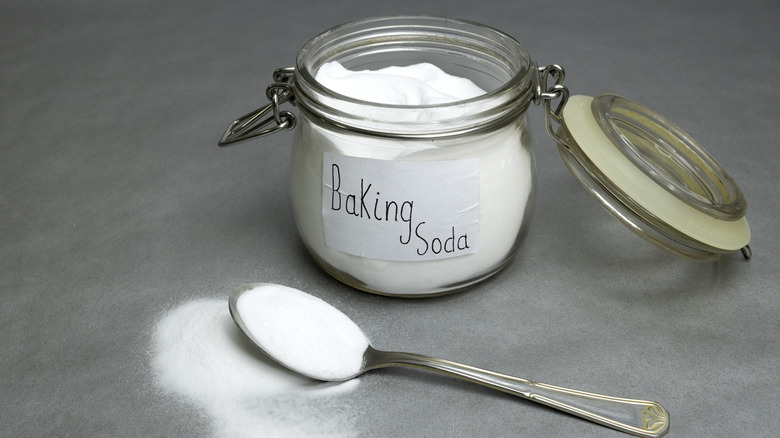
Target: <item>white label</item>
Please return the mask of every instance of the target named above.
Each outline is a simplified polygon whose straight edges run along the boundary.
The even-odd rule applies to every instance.
[[[325,152],[323,163],[323,187],[322,208],[326,245],[343,252],[366,258],[397,261],[420,261],[450,258],[477,252],[479,241],[479,159],[436,161],[395,161],[351,157]]]

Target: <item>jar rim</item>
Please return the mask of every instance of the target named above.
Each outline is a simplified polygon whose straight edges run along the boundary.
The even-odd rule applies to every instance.
[[[527,50],[514,38],[500,30],[471,21],[433,16],[383,16],[352,21],[324,31],[307,42],[298,53],[293,80],[297,104],[320,119],[350,130],[393,137],[435,137],[457,135],[495,127],[515,120],[526,110],[533,98],[535,90],[535,67]],[[472,98],[445,103],[418,105],[400,105],[366,101],[344,95],[325,87],[315,79],[316,71],[325,62],[336,60],[355,65],[372,64],[418,58],[422,55],[437,57],[451,67],[479,76],[483,81],[495,83],[484,94]],[[429,112],[430,116],[424,123],[403,119],[410,109]]]

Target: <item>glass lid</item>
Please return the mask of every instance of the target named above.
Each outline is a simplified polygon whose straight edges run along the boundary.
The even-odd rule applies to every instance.
[[[750,231],[745,215],[747,200],[734,180],[709,153],[681,129],[651,110],[633,101],[619,96],[607,94],[595,98],[584,96],[571,96],[563,108],[558,133],[560,154],[574,176],[612,214],[636,233],[653,243],[684,258],[700,261],[715,260],[725,253],[742,250],[747,257]]]

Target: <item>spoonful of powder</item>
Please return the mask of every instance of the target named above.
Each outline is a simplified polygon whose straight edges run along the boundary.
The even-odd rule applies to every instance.
[[[321,380],[341,380],[343,376],[353,376],[360,372],[363,364],[363,355],[369,345],[368,339],[361,330],[349,317],[320,299],[296,289],[274,284],[255,283],[243,286],[231,296],[230,307],[233,318],[242,330],[271,357],[300,373]]]

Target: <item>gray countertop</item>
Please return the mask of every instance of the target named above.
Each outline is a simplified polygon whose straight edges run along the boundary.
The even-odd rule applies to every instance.
[[[672,414],[670,437],[774,436],[780,428],[780,338],[778,158],[780,3],[772,1],[424,2],[403,0],[378,3],[359,1],[301,2],[239,1],[86,1],[74,2],[0,2],[0,391],[0,436],[10,436],[265,436],[264,431],[241,424],[226,424],[196,402],[161,386],[155,376],[154,332],[164,315],[190,301],[221,300],[242,283],[265,281],[297,287],[329,301],[357,320],[377,346],[423,353],[557,385],[606,394],[659,401]],[[541,109],[530,108],[539,173],[536,210],[529,235],[516,259],[497,276],[465,292],[439,298],[413,300],[375,296],[344,286],[316,267],[299,240],[289,204],[288,184],[291,135],[287,132],[225,150],[215,143],[232,119],[260,105],[274,68],[292,65],[301,44],[329,27],[361,17],[392,14],[445,15],[472,20],[503,30],[521,41],[539,64],[559,63],[567,69],[566,85],[576,94],[618,93],[648,105],[686,129],[730,171],[748,197],[753,256],[748,262],[738,252],[713,263],[692,263],[667,254],[628,231],[593,201],[569,174],[552,141],[546,137]],[[312,415],[324,418],[349,410],[348,428],[329,425],[328,436],[626,436],[514,397],[422,371],[390,369],[368,374],[335,405],[319,404]]]

